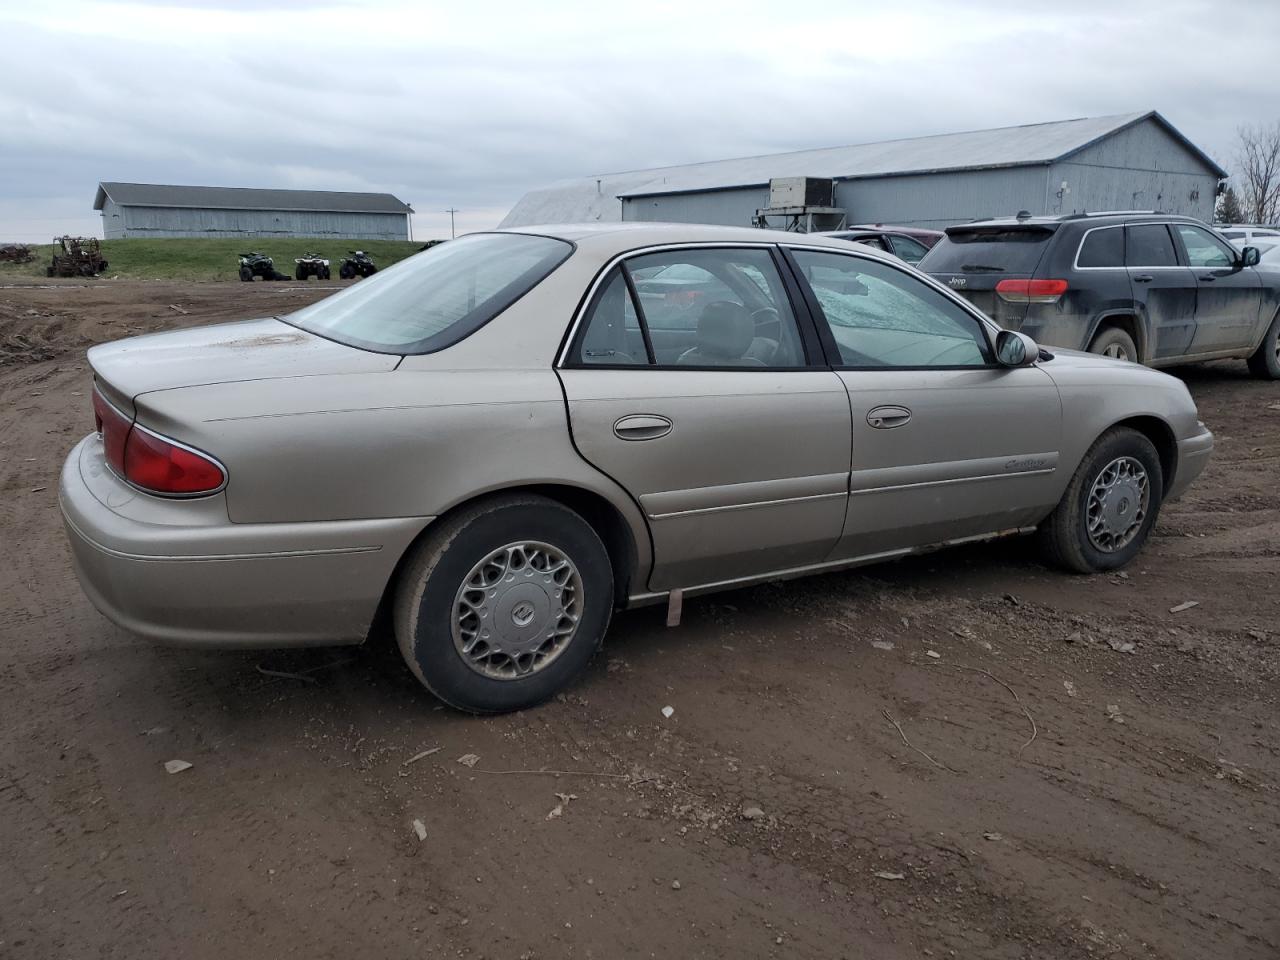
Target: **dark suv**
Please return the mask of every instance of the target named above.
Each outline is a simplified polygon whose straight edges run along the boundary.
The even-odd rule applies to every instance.
[[[953,225],[917,266],[979,306],[1003,327],[1023,332],[1042,344],[1089,351],[1156,366],[1228,357],[1247,357],[1255,375],[1280,379],[1280,275],[1253,269],[1259,258],[1256,248],[1239,251],[1204,224],[1191,218],[1148,212],[1119,212],[1048,217],[1020,216]]]

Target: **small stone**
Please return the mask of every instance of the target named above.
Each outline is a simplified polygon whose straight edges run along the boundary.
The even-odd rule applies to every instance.
[[[661,713],[663,717],[668,719],[672,717],[675,711],[673,706],[667,705],[662,708]]]
[[[469,753],[462,756],[457,759],[457,763],[473,769],[480,759],[478,755]]]
[[[168,774],[177,774],[192,768],[193,764],[183,760],[177,759],[164,762],[164,768]]]
[[[1001,834],[997,832],[984,832],[983,836],[985,840],[996,842],[1004,840]]]
[[[1188,610],[1199,605],[1199,601],[1189,600],[1168,609],[1170,613],[1174,614]]]
[[[744,805],[741,811],[741,815],[743,819],[750,821],[760,820],[764,818],[765,814],[761,807],[753,804]]]
[[[872,640],[870,645],[876,649],[888,651],[894,649],[894,643],[890,641],[878,640]]]
[[[681,890],[681,885],[679,880],[673,880],[670,887],[674,890]]]
[[[1077,631],[1069,634],[1065,637],[1065,642],[1070,643],[1079,643],[1083,641],[1083,636],[1081,632]]]
[[[932,659],[940,659],[942,655],[938,652],[930,649],[926,651],[926,656]]]
[[[1073,698],[1077,697],[1078,693],[1073,682],[1069,680],[1064,680],[1063,683],[1065,689],[1068,695]]]
[[[425,825],[421,819],[414,819],[412,822],[412,826],[419,841],[421,842],[425,840],[427,836]]]
[[[893,881],[897,881],[905,879],[905,874],[886,871],[878,871],[874,873],[875,877],[885,880]]]

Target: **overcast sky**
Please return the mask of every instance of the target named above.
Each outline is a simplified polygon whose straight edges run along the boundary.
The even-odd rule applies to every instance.
[[[323,0],[182,0],[133,2],[0,0],[0,240],[41,240],[63,232],[102,233],[92,202],[98,180],[388,191],[413,205],[415,237],[448,236],[448,206],[459,208],[458,230],[493,227],[524,191],[567,176],[1155,108],[1230,170],[1238,124],[1280,119],[1274,71],[1280,55],[1280,2],[1132,0],[841,2],[573,2],[330,3]]]

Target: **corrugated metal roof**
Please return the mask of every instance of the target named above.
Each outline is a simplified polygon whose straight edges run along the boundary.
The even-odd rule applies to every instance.
[[[409,206],[389,193],[374,193],[149,184],[114,182],[100,182],[95,196],[94,210],[102,210],[108,195],[117,205],[215,209],[270,210],[296,210],[320,212],[345,212],[406,214],[412,212]]]
[[[1151,118],[1159,123],[1220,177],[1227,173],[1155,111],[1138,113],[1052,122],[708,162],[601,175],[561,182],[525,195],[502,222],[503,226],[621,219],[619,198],[766,185],[772,177],[805,176],[845,179],[1046,164],[1059,160],[1127,127]]]

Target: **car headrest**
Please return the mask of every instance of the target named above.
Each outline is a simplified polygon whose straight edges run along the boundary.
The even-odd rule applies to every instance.
[[[736,359],[742,357],[751,346],[754,336],[755,326],[747,309],[742,305],[729,301],[716,301],[708,304],[701,313],[697,327],[697,340],[699,352],[709,357]]]

